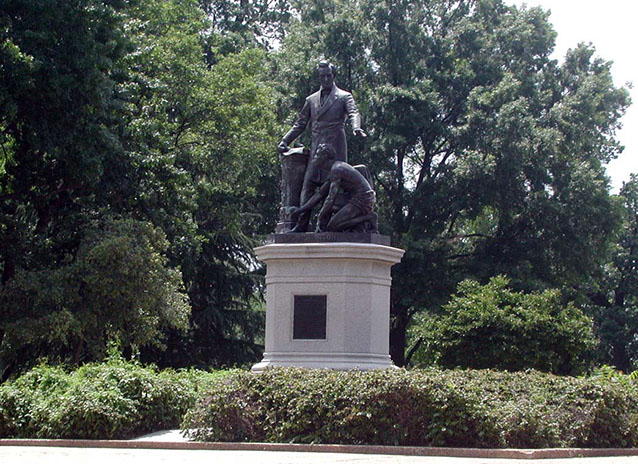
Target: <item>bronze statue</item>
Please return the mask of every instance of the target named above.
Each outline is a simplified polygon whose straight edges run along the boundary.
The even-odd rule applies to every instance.
[[[317,147],[313,160],[318,167],[329,171],[328,178],[316,193],[300,207],[292,207],[292,216],[303,214],[310,211],[325,199],[319,215],[316,232],[332,232],[355,231],[377,232],[377,216],[373,209],[375,201],[375,194],[370,182],[357,168],[365,168],[364,166],[354,167],[347,163],[336,159],[336,152],[332,146],[327,144],[322,144]],[[335,201],[341,188],[348,195],[349,201],[335,212]]]
[[[300,205],[307,203],[314,191],[326,181],[329,172],[328,168],[320,166],[315,155],[318,147],[323,144],[333,147],[336,161],[347,162],[347,145],[345,129],[345,121],[349,118],[352,124],[353,132],[356,136],[366,137],[366,133],[361,128],[361,120],[357,107],[351,94],[337,87],[334,83],[336,71],[334,65],[325,61],[319,63],[318,72],[321,86],[320,90],[307,97],[304,105],[294,125],[283,138],[278,147],[280,153],[286,153],[289,149],[288,145],[294,141],[305,129],[309,121],[311,122],[312,140],[310,155],[310,159],[305,172],[301,194]],[[305,209],[299,216],[295,226],[292,232],[307,232],[311,211]]]

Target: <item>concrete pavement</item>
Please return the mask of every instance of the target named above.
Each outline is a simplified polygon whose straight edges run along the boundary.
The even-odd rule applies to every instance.
[[[129,449],[103,448],[74,448],[35,446],[0,446],[0,463],[5,464],[140,464],[148,463],[159,464],[238,464],[247,463],[270,464],[324,464],[333,463],[342,464],[355,463],[378,464],[521,464],[529,462],[540,464],[637,464],[638,460],[637,456],[552,459],[502,459],[425,456],[398,456],[367,454],[354,454],[302,452],[222,450]]]
[[[245,463],[272,464],[305,463],[310,464],[344,463],[399,464],[520,464],[528,462],[547,464],[638,464],[638,449],[616,450],[547,449],[541,450],[497,450],[454,448],[430,448],[330,445],[263,444],[251,443],[200,443],[190,442],[177,430],[167,430],[124,441],[92,440],[0,440],[0,464],[140,464],[151,462],[155,464],[188,462],[188,464],[238,464]]]

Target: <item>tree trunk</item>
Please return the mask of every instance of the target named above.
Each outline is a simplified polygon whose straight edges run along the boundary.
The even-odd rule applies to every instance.
[[[400,328],[392,325],[390,331],[390,355],[393,362],[397,367],[404,367],[405,363],[405,358],[404,353],[406,342],[405,331]]]
[[[613,364],[615,368],[627,374],[631,373],[631,360],[627,352],[626,345],[619,343],[615,343],[612,348]]]
[[[0,357],[0,384],[4,383],[9,377],[12,371],[11,366],[12,363]],[[3,331],[0,330],[0,345],[1,347],[4,335]]]
[[[408,309],[397,303],[391,303],[390,345],[390,356],[395,365],[399,367],[404,367],[405,363],[406,333],[409,320],[408,315]]]
[[[73,357],[73,364],[77,366],[80,363],[81,357],[84,351],[84,341],[80,340],[76,346]]]
[[[405,365],[409,364],[414,354],[422,344],[424,340],[421,336],[409,350],[405,358]]]
[[[0,280],[2,284],[6,284],[9,280],[13,278],[15,274],[15,258],[11,255],[7,255],[4,260],[2,276],[1,276]]]

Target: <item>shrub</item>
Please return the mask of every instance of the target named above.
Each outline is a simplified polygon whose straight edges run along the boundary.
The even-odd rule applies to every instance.
[[[503,276],[493,277],[486,286],[471,280],[460,282],[457,293],[444,308],[443,314],[439,316],[423,316],[412,329],[412,335],[423,342],[420,348],[415,352],[412,363],[419,367],[434,364],[446,368],[460,367],[478,369],[489,368],[512,371],[533,369],[565,375],[581,374],[588,366],[588,360],[592,358],[596,342],[592,332],[593,321],[571,303],[563,304],[559,290],[547,290],[541,293],[526,293],[515,292],[508,288],[509,281]]]
[[[187,412],[182,427],[191,438],[206,441],[247,441],[432,446],[497,447],[625,447],[638,445],[638,406],[635,384],[625,385],[599,377],[589,378],[560,377],[535,371],[508,373],[487,370],[467,371],[458,370],[444,371],[432,369],[409,371],[340,372],[323,370],[271,369],[260,375],[238,373],[226,379]]]
[[[196,398],[203,389],[208,390],[223,374],[210,374],[200,371],[161,371],[117,358],[112,358],[103,364],[89,364],[68,373],[61,368],[40,365],[13,381],[0,386],[0,437],[73,438],[98,439],[122,439],[158,430],[177,427],[185,411],[194,404]]]

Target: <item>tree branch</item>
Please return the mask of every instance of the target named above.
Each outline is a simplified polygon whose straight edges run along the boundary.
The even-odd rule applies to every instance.
[[[375,174],[374,179],[375,177],[375,182],[381,185],[386,192],[390,191],[390,190],[387,184],[383,182],[379,176]]]
[[[177,131],[176,134],[174,142],[174,148],[178,147],[179,140],[181,136],[185,131],[186,126],[188,122],[188,121],[187,117],[186,119],[185,117]]]
[[[415,343],[408,351],[408,352],[405,357],[405,364],[407,365],[409,364],[412,357],[417,350],[422,344],[424,340],[424,338],[423,337],[419,337]]]
[[[445,256],[445,259],[451,260],[455,260],[459,259],[466,258],[479,255],[479,253],[463,253],[465,254],[460,254]]]
[[[478,233],[475,233],[471,234],[464,234],[447,237],[445,237],[445,241],[448,242],[456,242],[463,239],[468,238],[495,238],[492,236]]]
[[[458,211],[455,213],[454,213],[451,219],[450,224],[448,228],[447,234],[450,234],[460,214]]]
[[[436,179],[439,175],[447,160],[453,153],[453,151],[449,150],[448,150],[441,161],[438,165],[438,167],[434,172],[434,173],[431,178]]]

